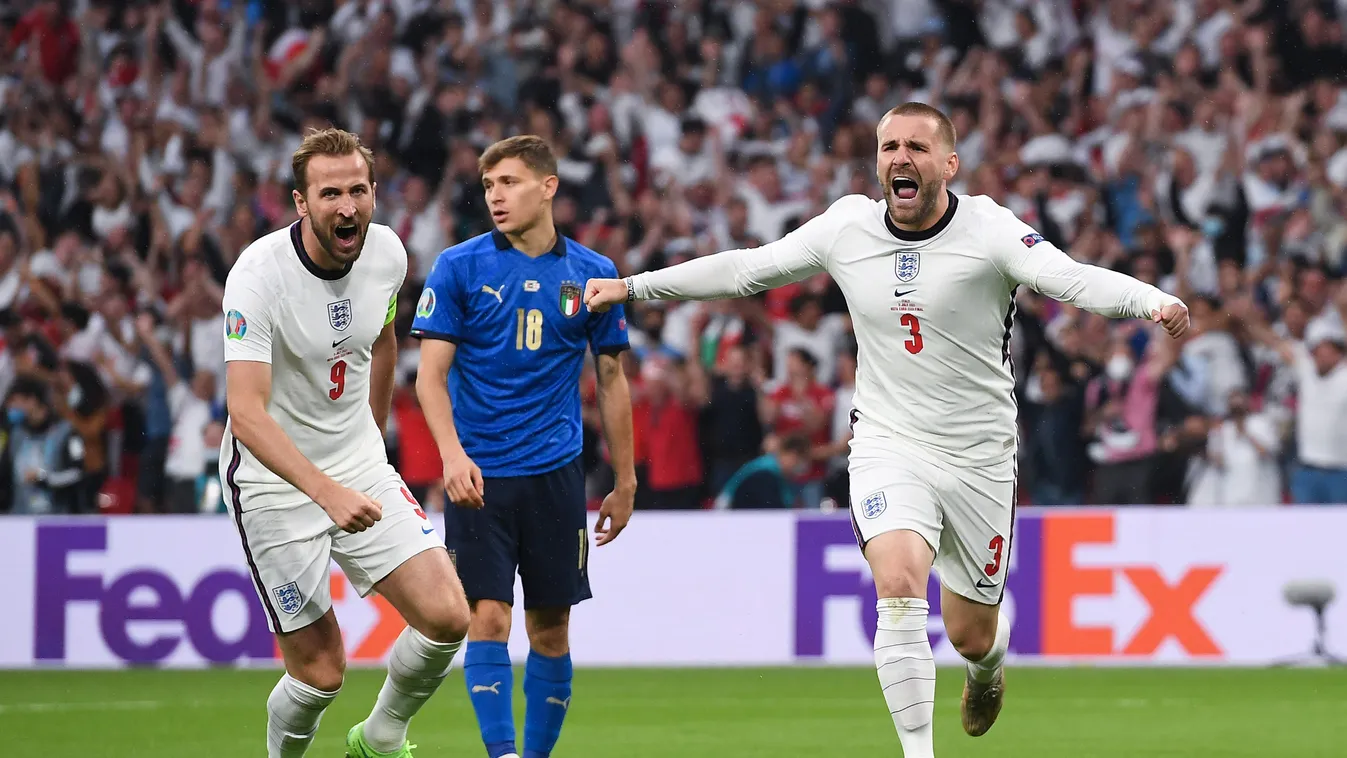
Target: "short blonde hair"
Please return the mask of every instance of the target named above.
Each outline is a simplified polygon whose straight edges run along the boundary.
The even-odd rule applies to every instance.
[[[364,159],[369,170],[370,183],[374,182],[374,157],[372,151],[361,143],[360,139],[356,134],[335,128],[320,130],[310,130],[292,156],[292,171],[295,188],[302,194],[306,192],[308,184],[307,175],[307,167],[310,159],[316,156],[340,157],[358,153]]]
[[[532,171],[544,177],[557,174],[557,160],[548,143],[537,135],[518,135],[497,142],[488,147],[481,156],[478,163],[479,175],[483,175],[506,158],[518,158]]]

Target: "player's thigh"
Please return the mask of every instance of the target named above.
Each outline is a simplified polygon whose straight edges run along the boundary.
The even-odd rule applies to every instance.
[[[926,475],[914,464],[894,458],[853,458],[850,466],[851,492],[850,513],[854,532],[869,564],[880,597],[924,597],[935,548],[939,543],[942,530],[941,514],[936,494]]]
[[[277,636],[277,644],[287,672],[292,677],[321,691],[334,692],[340,688],[344,679],[345,663],[344,647],[340,629],[333,611],[330,607],[323,615],[313,622],[295,631]]]
[[[382,514],[380,520],[365,531],[350,533],[334,529],[332,555],[361,597],[368,596],[376,585],[414,557],[424,552],[441,548],[440,540],[425,513],[411,497],[398,477],[392,476],[366,491],[368,495],[380,503]]]
[[[294,632],[320,620],[331,607],[330,586],[331,537],[332,521],[320,507],[311,502],[301,504],[270,507],[250,502],[243,496],[244,509],[241,513],[231,504],[231,515],[239,532],[245,559],[267,617],[269,629],[277,635]]]
[[[462,586],[446,551],[442,549],[428,549],[413,556],[375,584],[375,590],[389,601],[409,625],[430,639],[441,642],[451,642],[461,639],[467,632],[469,621],[469,608]]]
[[[488,600],[513,605],[515,577],[519,559],[517,510],[521,501],[527,496],[527,484],[524,478],[484,478],[483,508],[466,508],[447,501],[445,511],[445,544],[469,602]]]
[[[1004,593],[1013,537],[1015,478],[1014,461],[992,466],[972,467],[949,473],[949,479],[941,494],[944,530],[934,566],[943,586],[954,594],[976,603],[989,606],[998,606]]]
[[[579,457],[555,470],[532,478],[532,496],[521,506],[519,560],[519,571],[523,587],[525,609],[568,608],[592,597],[588,575],[588,533],[583,471]]]

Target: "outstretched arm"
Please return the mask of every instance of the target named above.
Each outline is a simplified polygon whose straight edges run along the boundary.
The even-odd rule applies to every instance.
[[[843,198],[823,213],[777,241],[756,248],[732,250],[696,259],[657,271],[638,274],[625,280],[593,279],[586,286],[585,303],[591,311],[601,312],[613,304],[637,300],[710,300],[743,297],[786,284],[799,281],[826,270],[829,249],[839,225],[848,213],[859,206],[842,207],[844,203],[855,203],[853,199]]]
[[[1113,318],[1139,318],[1161,323],[1172,338],[1182,335],[1188,328],[1188,308],[1176,297],[1129,276],[1103,268],[1075,261],[1005,210],[1006,224],[994,224],[987,234],[995,236],[988,240],[993,259],[1006,277],[1014,283],[1025,285],[1044,295],[1094,313]]]

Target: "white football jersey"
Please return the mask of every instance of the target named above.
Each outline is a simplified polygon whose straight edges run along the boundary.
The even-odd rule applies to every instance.
[[[777,241],[755,249],[730,251],[634,277],[636,299],[708,299],[746,295],[825,271],[838,283],[848,303],[859,351],[854,408],[864,423],[857,426],[858,442],[867,434],[913,442],[955,465],[987,465],[1012,457],[1016,446],[1016,405],[1009,345],[1016,287],[1023,284],[1043,294],[1106,316],[1143,318],[1178,299],[1130,277],[1074,261],[1006,209],[985,196],[950,196],[950,211],[934,227],[919,233],[900,231],[888,218],[885,202],[858,195],[841,198],[824,213]]]
[[[319,269],[304,251],[298,223],[260,238],[243,251],[228,275],[224,296],[226,361],[255,361],[272,364],[272,388],[267,410],[305,457],[342,485],[363,490],[391,472],[381,435],[370,407],[370,369],[373,343],[394,314],[397,296],[407,272],[407,254],[399,237],[389,227],[371,223],[361,255],[345,273]],[[240,498],[234,490],[243,489],[242,508],[303,503],[309,498],[260,463],[233,435],[227,424],[221,448],[220,467],[228,498]]]

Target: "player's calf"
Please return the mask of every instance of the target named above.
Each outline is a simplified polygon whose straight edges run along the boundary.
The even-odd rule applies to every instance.
[[[1008,648],[1010,624],[998,607],[979,604],[945,591],[942,598],[942,608],[948,638],[966,662],[966,680],[961,703],[961,718],[964,729],[970,736],[979,736],[986,733],[996,721],[1004,702],[1004,661]]]
[[[336,686],[328,690],[320,689],[300,681],[287,673],[277,683],[267,701],[268,717],[267,740],[269,758],[298,758],[304,754],[315,735],[326,707],[335,699],[340,688],[340,679],[336,679]]]
[[[924,594],[933,553],[924,537],[911,530],[900,529],[878,534],[865,545],[865,554],[875,579],[878,594],[876,634],[874,640],[875,663],[881,689],[906,758],[934,758],[932,721],[935,692],[935,666],[927,630],[929,606]]]
[[[388,674],[370,716],[348,734],[348,751],[362,758],[371,752],[377,755],[398,755],[407,752],[407,733],[411,720],[436,691],[448,674],[469,628],[469,615],[467,603],[447,555],[442,549],[422,551],[401,565],[377,586],[409,623],[392,646],[388,661]]]
[[[571,703],[573,670],[569,649],[569,608],[530,610],[526,612],[526,622],[530,645],[530,651],[526,664],[523,690],[526,698],[524,758],[548,758],[559,739],[564,721]]]

